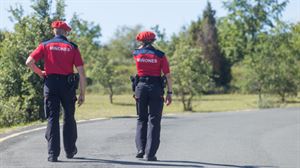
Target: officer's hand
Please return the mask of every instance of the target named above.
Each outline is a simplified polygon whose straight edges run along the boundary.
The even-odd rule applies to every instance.
[[[44,79],[44,78],[46,75],[45,71],[41,71],[41,72],[42,73],[38,74],[40,78]]]
[[[165,102],[167,106],[171,104],[172,102],[172,95],[171,94],[167,94]]]
[[[85,99],[85,95],[81,93],[78,98],[78,107],[82,105],[84,103]]]

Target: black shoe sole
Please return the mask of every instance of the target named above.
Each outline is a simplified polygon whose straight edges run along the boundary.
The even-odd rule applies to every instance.
[[[158,161],[157,158],[158,157],[153,156],[155,157],[146,158],[146,161]]]
[[[136,156],[136,158],[143,158],[145,154],[146,153],[142,150],[139,150]]]
[[[48,162],[58,162],[58,161],[57,157],[48,157]]]
[[[75,148],[74,152],[70,154],[66,154],[66,158],[69,159],[75,158],[74,157],[77,153],[77,151],[78,153],[77,148]]]
[[[142,153],[138,153],[136,156],[136,158],[143,158],[144,154]]]

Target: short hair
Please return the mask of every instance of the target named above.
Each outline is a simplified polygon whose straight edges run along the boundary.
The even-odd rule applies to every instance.
[[[148,40],[142,41],[142,44],[145,45],[150,45],[154,43],[155,39],[151,40]]]
[[[53,30],[55,35],[65,35],[66,33],[67,32],[63,29],[58,28],[54,28]]]

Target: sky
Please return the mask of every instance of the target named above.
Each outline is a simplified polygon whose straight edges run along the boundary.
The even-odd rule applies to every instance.
[[[132,26],[139,24],[144,26],[145,30],[148,30],[152,27],[158,24],[161,29],[165,29],[168,37],[173,34],[179,32],[182,27],[187,25],[196,20],[202,13],[208,0],[65,0],[66,5],[67,5],[65,10],[67,22],[69,22],[75,11],[83,19],[100,25],[102,37],[100,39],[101,43],[106,43],[112,38],[117,28],[125,25]],[[14,23],[9,20],[10,13],[7,11],[10,7],[19,4],[23,6],[25,14],[29,14],[33,12],[30,6],[32,4],[31,0],[0,0],[0,29],[13,30]],[[300,22],[300,0],[290,0],[283,14],[283,20],[292,23]],[[227,12],[223,7],[221,0],[210,0],[212,6],[216,11],[216,17],[226,16]]]

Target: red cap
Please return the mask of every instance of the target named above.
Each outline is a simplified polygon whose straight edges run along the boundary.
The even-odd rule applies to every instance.
[[[52,22],[51,26],[52,28],[56,28],[63,29],[68,32],[71,31],[71,27],[70,27],[63,21],[58,21],[60,20]]]
[[[136,40],[139,41],[151,41],[155,40],[156,35],[152,32],[150,31],[143,31],[145,32],[141,32],[136,36]]]

